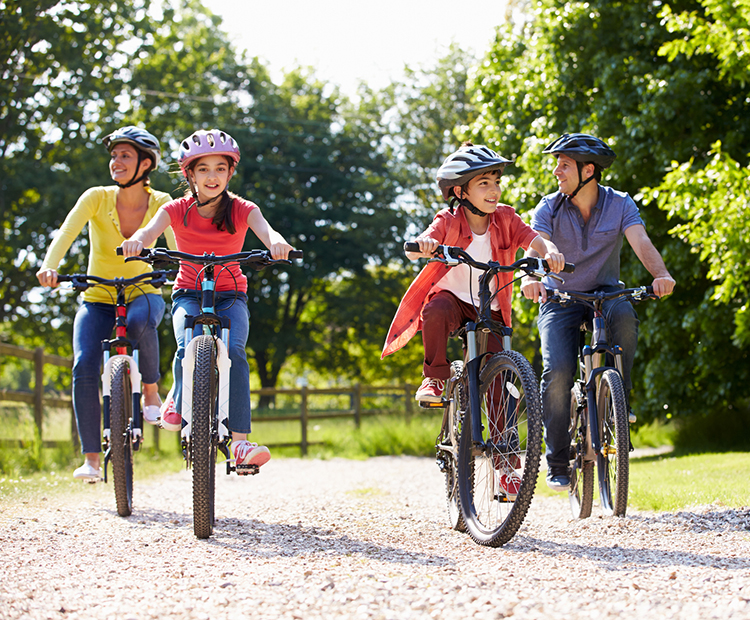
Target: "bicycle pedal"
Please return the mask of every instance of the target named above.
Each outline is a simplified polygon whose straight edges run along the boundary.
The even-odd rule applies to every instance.
[[[443,398],[440,402],[419,401],[419,406],[425,409],[440,408],[446,408],[449,402],[448,399]]]
[[[237,475],[254,475],[259,473],[260,469],[258,465],[250,464],[245,465],[236,465],[235,468]]]

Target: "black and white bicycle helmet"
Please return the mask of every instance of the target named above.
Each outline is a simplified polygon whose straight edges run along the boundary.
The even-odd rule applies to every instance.
[[[149,132],[135,126],[126,126],[116,130],[102,139],[102,142],[110,153],[116,144],[127,143],[135,147],[138,154],[138,160],[136,169],[138,169],[144,156],[149,158],[152,162],[151,168],[138,178],[135,177],[125,184],[116,183],[119,187],[126,188],[142,181],[147,178],[151,171],[157,167],[161,159],[161,150],[159,141]]]
[[[579,185],[570,196],[574,197],[585,184],[592,180],[595,176],[590,177],[584,182],[582,178],[582,167],[587,164],[592,163],[599,173],[610,166],[615,161],[616,153],[600,139],[588,134],[575,133],[573,134],[564,134],[544,149],[543,153],[555,155],[563,154],[569,156],[577,162],[579,177]]]
[[[477,209],[466,200],[458,198],[453,191],[452,187],[463,186],[476,176],[482,173],[494,170],[499,170],[501,175],[506,165],[514,163],[484,145],[474,145],[469,143],[464,145],[444,160],[437,173],[437,182],[444,199],[448,201],[452,212],[456,202],[478,215],[486,216],[487,214]]]

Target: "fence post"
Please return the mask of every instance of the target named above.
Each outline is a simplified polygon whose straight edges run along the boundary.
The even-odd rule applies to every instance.
[[[301,434],[301,440],[300,444],[301,456],[307,456],[308,441],[307,434],[308,428],[308,417],[307,394],[308,389],[306,385],[301,385],[301,405],[300,412]]]
[[[44,355],[44,347],[37,347],[34,352],[35,383],[34,394],[34,421],[39,433],[39,438],[42,439],[43,413],[44,375],[43,377]]]
[[[354,416],[355,424],[356,428],[360,428],[361,422],[360,415],[361,417],[361,405],[362,387],[360,383],[357,383],[354,387]]]
[[[404,388],[405,404],[405,411],[406,419],[407,423],[410,423],[412,415],[412,393],[409,385],[405,384]]]

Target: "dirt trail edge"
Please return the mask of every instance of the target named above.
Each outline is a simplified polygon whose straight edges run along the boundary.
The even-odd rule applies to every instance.
[[[276,459],[253,479],[217,474],[217,523],[211,539],[199,542],[192,533],[190,477],[187,472],[135,483],[133,516],[117,517],[111,484],[80,489],[73,496],[4,506],[0,512],[0,619],[209,619],[228,617],[309,619],[546,618],[553,617],[721,619],[750,617],[750,511],[708,507],[674,513],[633,512],[623,519],[598,517],[573,523],[566,498],[536,497],[520,533],[503,549],[482,548],[447,526],[442,476],[431,458],[381,457],[364,461]]]

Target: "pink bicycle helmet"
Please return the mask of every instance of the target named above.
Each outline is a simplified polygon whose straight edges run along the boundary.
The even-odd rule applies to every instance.
[[[191,162],[200,157],[210,155],[222,155],[231,157],[236,165],[240,160],[240,151],[236,142],[229,134],[217,129],[198,130],[181,142],[179,149],[178,162],[183,174],[187,178],[187,167]]]

